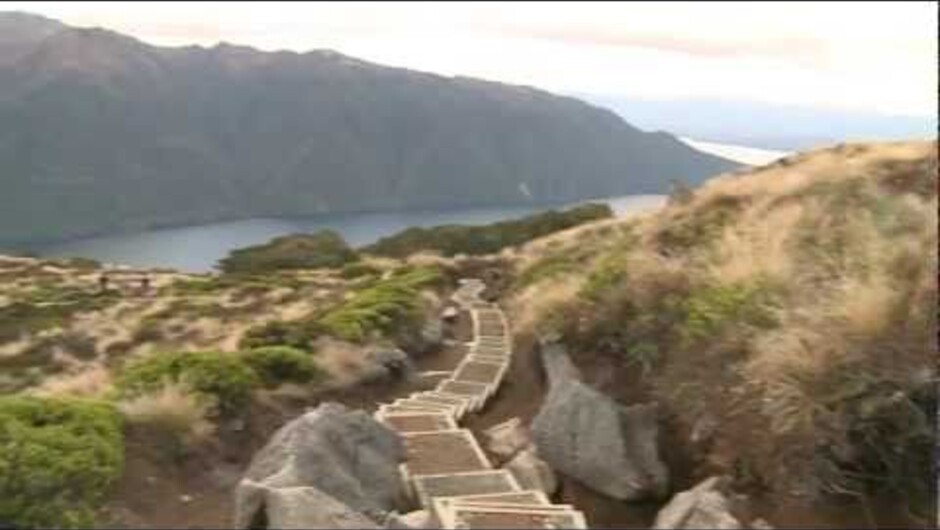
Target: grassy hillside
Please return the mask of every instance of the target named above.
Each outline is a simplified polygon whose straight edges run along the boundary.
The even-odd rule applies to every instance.
[[[704,471],[731,473],[739,486],[776,495],[808,494],[813,499],[835,494],[893,496],[896,514],[909,514],[913,521],[932,520],[936,393],[937,283],[937,143],[853,144],[792,156],[762,168],[722,176],[675,200],[661,211],[634,220],[597,223],[531,243],[518,254],[511,305],[516,325],[530,332],[557,331],[570,346],[590,381],[624,402],[656,399],[692,440]]]
[[[422,325],[437,311],[449,272],[443,265],[410,263],[402,260],[367,260],[342,269],[281,268],[285,262],[276,251],[258,258],[245,259],[237,274],[201,275],[105,268],[82,259],[56,262],[27,258],[0,257],[0,510],[0,519],[18,524],[58,527],[89,527],[101,521],[100,507],[121,477],[124,454],[138,466],[142,458],[161,463],[161,474],[181,473],[181,465],[222,442],[220,430],[231,422],[248,421],[260,403],[348,386],[374,376],[378,367],[373,350],[414,344]],[[156,456],[142,456],[139,441],[159,449]],[[101,291],[97,278],[106,271],[111,279],[108,289]],[[144,293],[139,281],[146,273],[152,288]],[[136,445],[125,447],[125,436],[133,436]]]

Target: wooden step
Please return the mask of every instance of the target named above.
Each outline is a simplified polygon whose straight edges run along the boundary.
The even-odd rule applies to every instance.
[[[473,383],[458,381],[447,379],[439,383],[435,390],[441,392],[470,396],[474,401],[470,411],[479,411],[485,403],[489,395],[489,386],[481,383]]]
[[[401,405],[381,404],[376,412],[374,416],[378,418],[384,415],[402,413],[441,413],[440,409],[425,406]]]
[[[493,494],[523,491],[516,479],[511,472],[504,469],[493,469],[493,470],[459,473],[420,475],[411,475],[415,498],[423,506],[430,509],[431,498],[439,497],[448,497],[468,495]]]
[[[492,494],[482,494],[447,497],[434,497],[431,501],[431,515],[440,524],[441,518],[440,514],[443,510],[448,509],[455,503],[462,505],[469,503],[480,503],[501,506],[509,505],[513,507],[536,506],[549,506],[551,502],[545,493],[539,490],[523,490],[523,491]]]
[[[561,511],[536,507],[523,509],[515,508],[501,508],[482,505],[473,507],[451,506],[443,509],[440,515],[440,521],[441,528],[448,529],[529,529],[546,528],[587,529],[586,521],[582,512],[574,510],[567,510]]]
[[[413,398],[400,398],[391,403],[392,406],[409,406],[422,407],[445,413],[457,419],[459,407],[454,405]]]
[[[402,434],[406,450],[405,468],[408,476],[457,473],[492,469],[492,465],[470,431],[466,429],[457,429],[448,431],[417,432]]]
[[[478,354],[490,356],[499,356],[505,358],[511,356],[511,351],[508,347],[502,346],[490,346],[477,344],[470,347],[468,354]]]
[[[397,413],[381,415],[377,419],[381,422],[397,432],[401,434],[416,432],[443,431],[455,430],[459,428],[453,418],[445,414],[429,413]]]
[[[498,364],[469,360],[465,359],[457,368],[452,379],[455,381],[462,381],[487,384],[491,386],[490,396],[496,391],[508,367],[506,364]]]
[[[463,359],[468,362],[479,362],[509,366],[511,359],[509,356],[501,355],[491,355],[475,353],[470,353]]]
[[[424,391],[413,394],[413,396],[423,398],[432,401],[437,401],[442,403],[455,405],[461,408],[459,412],[461,416],[468,411],[473,399],[468,396],[461,396],[453,394],[446,394],[433,391]]]
[[[460,402],[432,396],[424,395],[424,392],[420,391],[415,391],[405,399],[411,401],[420,402],[424,402],[452,407],[452,416],[454,420],[459,422],[468,411],[469,402]]]
[[[540,490],[523,490],[519,491],[491,494],[484,494],[466,495],[450,497],[435,497],[434,502],[442,501],[448,503],[452,501],[503,504],[528,505],[550,505],[551,502],[546,494]]]

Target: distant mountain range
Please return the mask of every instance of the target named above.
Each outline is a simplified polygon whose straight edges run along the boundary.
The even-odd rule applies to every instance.
[[[643,133],[608,110],[538,90],[459,77],[452,78],[366,63],[331,51],[267,52],[223,43],[213,47],[157,47],[108,30],[76,28],[24,12],[0,14],[0,243],[54,240],[86,235],[259,216],[287,216],[329,212],[461,207],[563,202],[603,196],[664,192],[672,178],[695,182],[737,166],[732,162],[694,150],[667,133]]]
[[[895,116],[866,112],[835,110],[755,102],[705,99],[669,100],[656,100],[587,94],[571,94],[588,102],[609,108],[634,125],[646,131],[666,130],[674,134],[697,140],[784,151],[812,149],[847,141],[874,141],[924,139],[937,138],[938,116]]]

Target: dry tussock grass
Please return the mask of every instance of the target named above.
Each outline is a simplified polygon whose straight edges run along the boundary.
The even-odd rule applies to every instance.
[[[77,373],[47,378],[37,387],[33,391],[36,395],[45,396],[95,397],[105,395],[112,387],[112,379],[110,371],[104,366],[100,364],[95,364],[90,367]]]
[[[608,321],[587,330],[607,334],[591,344],[630,344],[614,354],[629,358],[639,351],[648,352],[655,395],[692,425],[704,402],[717,409],[718,417],[733,418],[740,412],[727,396],[740,395],[755,418],[746,425],[766,425],[770,428],[747,433],[753,444],[738,447],[735,457],[750,461],[750,468],[781,487],[814,481],[826,491],[863,491],[860,481],[906,489],[916,487],[919,462],[914,448],[932,434],[891,424],[904,414],[895,408],[906,402],[909,413],[923,406],[924,373],[935,373],[937,322],[937,195],[928,168],[936,168],[936,142],[845,146],[801,155],[749,172],[715,178],[695,192],[693,199],[631,222],[636,240],[625,248],[609,245],[610,237],[591,237],[594,225],[530,243],[523,249],[521,269],[555,253],[594,252],[594,262],[518,291],[510,304],[516,320],[525,331],[540,329],[554,308],[579,299],[585,278],[596,274],[599,267],[622,262],[626,277],[604,286],[613,295],[580,304],[581,315]],[[667,258],[662,253],[661,234],[667,227],[676,231]],[[703,365],[702,355],[720,355],[726,349],[720,370]],[[851,465],[868,466],[860,475],[837,458],[861,459]],[[908,451],[903,460],[883,451],[889,446]],[[694,342],[674,340],[690,329],[696,332]],[[820,456],[820,448],[829,446],[842,457]],[[678,305],[662,305],[665,295],[679,296]],[[773,317],[768,321],[748,313],[760,309]],[[664,387],[663,383],[696,389],[692,393]],[[787,468],[795,460],[805,467]],[[716,222],[711,231],[698,228]]]
[[[520,335],[530,335],[543,331],[548,319],[575,297],[580,290],[584,282],[583,276],[570,275],[548,282],[542,282],[532,285],[515,295],[510,301],[507,308],[513,327],[514,332]]]
[[[362,377],[371,372],[372,367],[365,348],[359,345],[327,337],[319,337],[315,343],[315,349],[317,353],[315,359],[317,367],[329,376],[326,380],[325,386],[335,388],[351,385],[359,381]]]
[[[214,432],[214,425],[209,419],[213,406],[207,399],[197,396],[192,390],[182,383],[167,383],[155,392],[142,395],[119,404],[119,408],[129,423],[148,427],[172,436],[185,446],[190,447],[208,440]]]

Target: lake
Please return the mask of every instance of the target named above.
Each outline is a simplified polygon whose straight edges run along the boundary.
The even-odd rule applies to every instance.
[[[353,246],[369,244],[380,238],[413,226],[424,227],[445,224],[485,224],[523,216],[553,208],[549,206],[525,206],[521,207],[465,209],[442,211],[415,211],[343,214],[328,214],[295,218],[258,218],[72,240],[28,249],[43,257],[87,257],[108,263],[128,265],[136,267],[167,267],[194,273],[211,271],[217,260],[227,255],[230,250],[266,242],[274,237],[294,233],[312,232],[328,228],[336,230]],[[608,203],[617,214],[621,216],[661,206],[667,198],[662,195],[635,195],[597,200]]]

